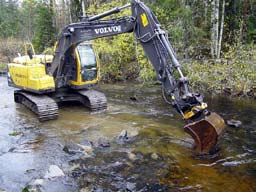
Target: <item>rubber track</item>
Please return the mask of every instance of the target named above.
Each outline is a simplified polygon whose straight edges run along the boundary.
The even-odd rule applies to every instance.
[[[58,118],[58,106],[56,102],[51,98],[45,95],[37,95],[21,91],[15,91],[14,95],[15,99],[15,102],[20,103],[24,105],[36,114],[37,114],[38,117],[40,121],[45,121]]]
[[[83,100],[83,104],[87,107],[93,112],[98,112],[105,111],[107,108],[107,99],[104,93],[94,90],[84,90],[77,92],[84,98]]]

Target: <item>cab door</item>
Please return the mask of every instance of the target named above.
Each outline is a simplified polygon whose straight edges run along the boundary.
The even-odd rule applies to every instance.
[[[71,81],[71,85],[76,88],[81,88],[90,86],[97,83],[99,79],[99,76],[100,70],[92,44],[88,43],[80,43],[75,50],[75,55],[77,75],[76,81]]]

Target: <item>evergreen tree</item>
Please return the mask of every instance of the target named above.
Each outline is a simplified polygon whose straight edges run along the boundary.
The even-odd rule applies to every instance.
[[[42,52],[44,49],[53,45],[56,39],[56,29],[54,26],[53,21],[54,13],[51,6],[43,2],[39,2],[37,5],[36,11],[37,13],[35,20],[35,35],[33,39],[33,43],[35,48],[38,52]]]
[[[11,1],[0,0],[0,37],[5,37],[3,38],[10,37],[16,37],[20,35],[19,32],[21,28],[20,21],[20,16],[17,3],[15,1],[9,0]]]
[[[23,40],[24,38],[26,42],[27,41],[31,42],[34,36],[35,32],[35,18],[37,13],[36,10],[37,3],[36,0],[24,0],[21,5],[21,6],[19,10],[21,12],[22,22],[22,27],[23,25],[21,32],[22,30],[23,36]]]

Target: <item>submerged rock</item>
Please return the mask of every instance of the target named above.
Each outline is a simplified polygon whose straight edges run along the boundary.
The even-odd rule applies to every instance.
[[[18,146],[17,148],[15,147],[10,148],[8,151],[8,152],[17,153],[29,153],[34,151],[32,149],[28,149],[24,148],[27,146],[23,147],[25,146]]]
[[[50,165],[49,169],[44,177],[45,179],[49,179],[57,177],[61,177],[65,176],[64,172],[56,165]]]
[[[95,155],[93,159],[88,160],[82,159],[78,159],[73,161],[74,165],[74,169],[71,169],[70,175],[75,178],[78,182],[80,187],[85,188],[84,190],[92,189],[93,192],[97,191],[125,191],[129,192],[138,191],[168,191],[165,185],[159,184],[160,179],[164,177],[169,171],[167,170],[169,165],[165,164],[164,159],[159,154],[149,153],[144,154],[139,152],[135,152],[128,150],[95,150]],[[153,160],[154,157],[157,160]]]
[[[153,153],[152,152],[151,157],[153,160],[157,160],[159,157],[156,153]]]
[[[132,153],[133,152],[128,152],[127,154],[128,158],[132,161],[135,161],[137,159],[136,154]]]
[[[104,190],[104,189],[98,186],[95,186],[92,191],[95,192],[110,192],[108,190]]]
[[[29,174],[36,171],[36,169],[32,168],[31,169],[27,169],[25,173],[28,174]]]
[[[242,122],[238,120],[230,119],[232,120],[227,120],[226,124],[227,122],[227,125],[234,127],[238,127],[237,128],[241,126],[242,124]]]
[[[194,186],[188,186],[179,188],[179,189],[181,192],[196,191],[201,191],[202,190],[202,186],[198,184]]]
[[[70,146],[65,145],[63,148],[63,151],[69,154],[74,154],[76,153],[72,150],[70,150]]]
[[[75,143],[68,144],[63,147],[63,151],[71,155],[73,155],[79,153],[87,155],[85,156],[89,156],[93,155],[93,147],[91,142],[86,142],[88,143],[78,144],[73,144]]]
[[[24,145],[37,145],[37,144],[39,145],[43,143],[45,139],[45,135],[40,133],[26,133],[28,134],[22,133],[24,136],[24,140],[23,138],[22,143],[19,144]]]
[[[98,141],[98,147],[105,148],[106,148],[110,147],[110,143],[107,139],[103,138],[100,138]]]
[[[133,141],[138,134],[139,133],[135,131],[131,132],[130,131],[129,135],[127,130],[123,130],[116,139],[119,144],[123,144],[127,142]]]
[[[128,134],[127,130],[123,130],[118,137],[118,140],[123,141],[124,140],[128,140]]]
[[[85,187],[87,188],[83,188],[78,191],[80,192],[91,192],[92,190],[92,189]]]
[[[137,97],[135,96],[131,96],[130,99],[131,101],[135,101],[136,102],[137,101]]]
[[[80,145],[93,147],[94,145],[92,141],[86,140],[82,140],[84,141],[81,141]]]
[[[22,192],[41,192],[40,188],[38,187],[40,186],[33,185],[29,185],[27,186],[24,188],[23,188]]]
[[[33,185],[37,185],[42,186],[44,182],[44,180],[42,179],[36,179],[33,183]]]
[[[127,182],[126,185],[126,191],[131,192],[136,191],[136,184],[134,183]]]
[[[68,168],[68,171],[71,172],[77,169],[80,169],[80,164],[75,164],[71,166]]]
[[[119,138],[128,138],[128,134],[127,130],[123,130],[118,137]]]
[[[93,150],[92,146],[88,145],[85,145],[77,144],[83,151],[85,153],[92,153],[93,151]]]
[[[77,153],[82,153],[83,149],[82,147],[77,144],[71,143],[72,144],[68,144],[63,147],[63,151],[71,155],[73,155]]]

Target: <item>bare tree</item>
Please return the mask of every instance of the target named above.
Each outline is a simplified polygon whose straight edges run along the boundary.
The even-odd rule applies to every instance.
[[[212,58],[220,58],[221,47],[222,41],[223,31],[224,23],[225,5],[225,0],[222,1],[221,22],[220,19],[220,0],[212,0],[211,4],[212,8],[211,19],[211,52]]]
[[[220,58],[221,49],[222,41],[223,33],[224,25],[225,11],[225,0],[223,0],[222,7],[222,11],[221,22],[220,27],[219,40],[218,45],[217,58]]]
[[[215,44],[216,40],[216,32],[217,34],[216,30],[218,29],[216,26],[216,0],[212,0],[211,4],[212,8],[211,17],[211,52],[212,58],[215,58],[216,54]]]

